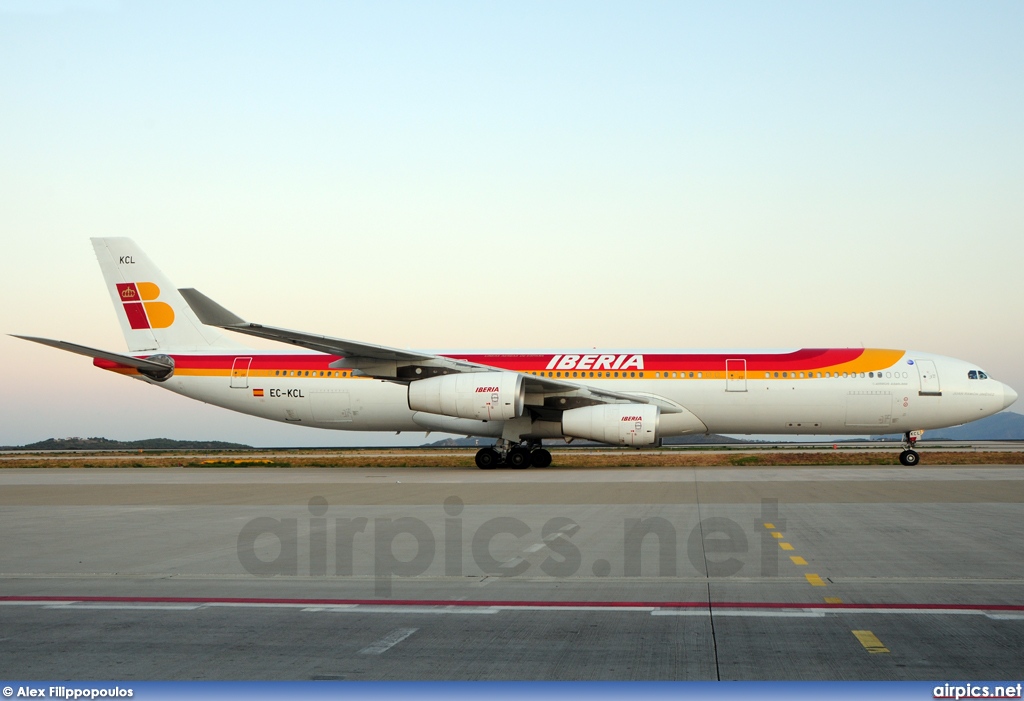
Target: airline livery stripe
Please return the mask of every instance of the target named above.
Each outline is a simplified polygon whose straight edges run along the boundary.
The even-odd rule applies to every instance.
[[[809,377],[815,372],[848,373],[863,373],[891,368],[905,355],[905,351],[878,349],[813,349],[790,353],[768,354],[604,354],[472,355],[451,357],[515,372],[561,377],[568,379],[592,379],[590,373],[603,372],[601,379],[611,379],[612,372],[629,373],[630,378],[668,379],[668,373],[701,373],[699,379],[724,379],[726,375],[726,361],[743,361],[729,368],[728,372],[742,377],[744,365],[747,379],[795,379],[796,372],[807,372]],[[278,372],[325,372],[338,370],[330,366],[343,358],[335,355],[253,354],[249,371],[250,376],[273,376]],[[173,355],[176,373],[182,375],[222,375],[230,372],[237,355]],[[94,364],[99,367],[120,372],[129,369],[117,363],[97,359]]]

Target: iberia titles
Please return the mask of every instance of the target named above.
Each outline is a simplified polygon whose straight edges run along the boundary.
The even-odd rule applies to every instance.
[[[544,369],[549,370],[620,370],[632,368],[639,370],[644,370],[644,356],[639,354],[595,354],[581,355],[568,354],[564,355],[555,355]]]

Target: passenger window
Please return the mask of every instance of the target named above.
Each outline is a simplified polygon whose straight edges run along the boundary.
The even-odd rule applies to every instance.
[[[821,372],[817,372],[816,376],[817,378],[821,378],[822,377],[822,373]]]
[[[782,375],[783,378],[787,378],[788,377],[788,373],[787,372],[783,372]]]
[[[677,377],[677,373],[675,372],[673,372],[672,375],[673,378],[676,378]]]
[[[702,378],[702,373],[700,372],[698,372],[697,375],[698,378]],[[693,377],[693,373],[690,373],[690,377]]]

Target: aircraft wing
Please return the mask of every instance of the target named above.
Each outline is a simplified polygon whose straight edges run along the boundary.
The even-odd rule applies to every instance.
[[[425,366],[456,372],[468,372],[484,368],[476,364],[455,360],[434,355],[318,335],[247,322],[195,289],[187,288],[178,290],[203,324],[262,338],[274,340],[328,354],[342,356],[345,362],[339,361],[337,367],[349,367],[358,370],[356,374],[393,379],[414,379],[418,376],[430,376],[424,372],[404,378],[399,373],[400,367],[417,366],[421,368]]]
[[[28,336],[24,336],[12,334],[13,337],[38,343],[92,358],[98,358],[130,367],[134,367],[147,376],[157,379],[165,379],[173,370],[173,363],[167,358],[139,358],[92,348],[64,341]]]
[[[186,288],[178,290],[203,324],[262,338],[271,339],[327,354],[342,356],[331,366],[352,368],[354,375],[404,382],[442,374],[509,370],[442,356],[380,346],[247,322],[197,290]],[[610,403],[641,403],[658,405],[664,413],[679,413],[683,408],[664,398],[653,395],[619,393],[580,384],[536,376],[523,373],[528,403],[532,407],[555,412],[587,405]]]

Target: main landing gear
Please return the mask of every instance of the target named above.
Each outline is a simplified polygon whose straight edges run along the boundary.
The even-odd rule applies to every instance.
[[[914,449],[918,436],[908,432],[904,434],[903,443],[904,449],[899,458],[901,464],[905,466],[914,466],[918,464],[920,457],[918,453]]]
[[[553,459],[550,452],[540,446],[539,441],[532,443],[522,443],[514,445],[507,441],[499,441],[494,447],[481,449],[477,453],[475,459],[476,465],[482,469],[492,469],[503,466],[519,469],[525,469],[531,467],[549,467]]]

